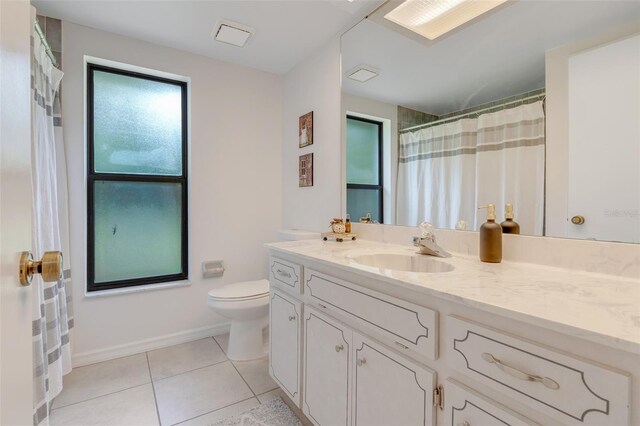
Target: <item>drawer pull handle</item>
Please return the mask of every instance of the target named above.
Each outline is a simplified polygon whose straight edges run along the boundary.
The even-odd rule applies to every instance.
[[[344,349],[344,345],[336,345],[335,348],[336,352],[340,352]]]
[[[293,321],[297,318],[296,317],[295,315],[291,315],[290,317],[289,315],[289,321]]]
[[[408,346],[402,344],[396,341],[394,341],[395,344],[401,348],[406,350],[407,348],[408,350]]]
[[[277,269],[277,271],[276,271],[279,275],[284,277],[291,278],[291,274],[281,270],[282,269]]]
[[[326,308],[328,307],[322,304],[318,303],[318,306],[324,309],[328,309]]]
[[[493,363],[504,372],[509,375],[518,379],[528,381],[539,382],[549,389],[556,390],[560,388],[560,385],[555,381],[547,377],[543,377],[527,373],[513,367],[507,365],[502,362],[489,353],[482,353],[482,359],[489,363]]]
[[[362,365],[366,364],[366,359],[364,358],[358,358],[356,364],[357,362],[357,366],[364,366]]]

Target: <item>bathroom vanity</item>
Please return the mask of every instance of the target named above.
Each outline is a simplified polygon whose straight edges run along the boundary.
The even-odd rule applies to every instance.
[[[362,240],[343,244],[310,240],[270,244],[270,375],[313,423],[323,426],[352,425],[455,425],[639,425],[640,333],[638,329],[638,300],[640,288],[637,280],[520,263],[483,264],[474,257],[458,255],[445,259],[417,255],[413,247]]]

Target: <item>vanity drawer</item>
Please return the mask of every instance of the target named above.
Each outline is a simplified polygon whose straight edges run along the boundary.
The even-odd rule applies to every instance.
[[[463,385],[452,379],[448,379],[445,389],[445,425],[458,426],[502,426],[506,425],[515,426],[529,426],[538,424]]]
[[[301,294],[302,292],[302,270],[301,266],[275,257],[270,257],[270,281],[271,283],[288,290],[292,290],[294,293]]]
[[[305,293],[323,309],[333,310],[388,339],[397,350],[413,350],[431,359],[437,359],[437,312],[433,310],[385,295],[350,283],[307,268],[306,272]]]
[[[510,397],[536,409],[564,424],[587,425],[629,425],[630,379],[628,375],[551,349],[453,316],[447,316],[446,343],[452,349],[449,358],[452,367],[488,386],[502,392]]]

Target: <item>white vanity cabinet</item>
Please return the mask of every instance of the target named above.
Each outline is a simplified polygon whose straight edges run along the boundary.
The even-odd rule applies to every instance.
[[[270,312],[269,319],[270,323],[269,342],[269,370],[270,374],[288,396],[299,406],[300,402],[300,378],[302,306],[301,302],[276,289],[272,288],[270,294]]]
[[[501,316],[457,302],[392,288],[385,292],[389,282],[340,269],[288,255],[287,260],[271,258],[270,373],[284,391],[316,426],[427,426],[560,425],[627,426],[634,425],[632,389],[638,389],[631,379],[638,376],[637,356],[601,346],[596,353],[588,353],[592,346],[578,338],[526,324],[510,324]]]
[[[353,426],[421,425],[435,425],[435,411],[433,405],[433,390],[436,385],[436,373],[388,349],[373,340],[354,332],[353,340],[355,365],[353,383]]]
[[[319,426],[345,426],[349,424],[350,414],[349,410],[352,344],[351,339],[352,333],[350,329],[329,317],[312,308],[306,308],[304,318],[304,374],[303,411],[312,422]]]

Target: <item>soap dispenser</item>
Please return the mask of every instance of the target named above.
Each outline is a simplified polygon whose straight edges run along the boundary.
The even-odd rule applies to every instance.
[[[495,222],[496,217],[494,204],[489,204],[484,206],[480,206],[478,209],[487,208],[487,221],[480,226],[479,245],[479,256],[481,261],[489,263],[500,263],[502,259],[502,228],[499,224]]]
[[[520,234],[520,225],[514,221],[514,217],[513,208],[512,204],[505,204],[505,220],[500,225],[502,228],[502,232],[506,234]]]

